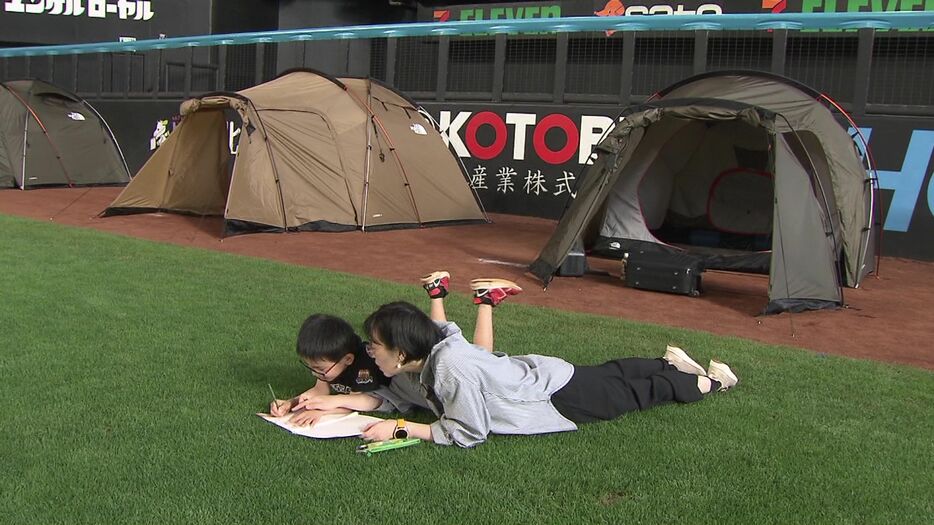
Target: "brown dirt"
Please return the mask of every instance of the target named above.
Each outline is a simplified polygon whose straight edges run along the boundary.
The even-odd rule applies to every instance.
[[[77,189],[9,190],[0,192],[0,212],[153,240],[348,272],[409,284],[429,270],[446,269],[454,275],[454,290],[467,293],[469,278],[493,275],[517,281],[526,291],[510,301],[573,311],[593,313],[794,346],[822,352],[903,363],[934,369],[934,317],[927,303],[934,289],[934,263],[883,257],[879,276],[867,278],[861,288],[844,290],[849,309],[758,317],[767,300],[768,277],[711,271],[704,274],[705,293],[700,299],[628,289],[621,284],[615,262],[591,259],[590,264],[613,275],[590,275],[580,278],[556,278],[545,292],[539,282],[525,273],[525,266],[535,258],[555,226],[553,220],[493,214],[494,224],[380,232],[257,234],[220,239],[221,219],[155,214],[99,218],[95,216],[115,198],[121,188]]]

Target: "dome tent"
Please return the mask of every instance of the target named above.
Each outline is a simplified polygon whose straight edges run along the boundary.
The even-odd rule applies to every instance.
[[[461,167],[440,136],[414,104],[399,93],[371,79],[337,79],[308,69],[287,72],[272,81],[234,93],[213,93],[182,103],[182,120],[118,198],[105,211],[105,215],[162,211],[225,216],[225,234],[271,231],[317,230],[326,231],[408,227],[435,224],[487,221]],[[226,109],[236,110],[242,121],[242,131],[232,174],[227,169]]]
[[[770,273],[768,312],[834,307],[843,303],[841,286],[856,286],[874,267],[872,254],[878,226],[872,218],[875,189],[848,134],[810,92],[773,75],[728,72],[694,77],[663,91],[657,100],[626,109],[624,119],[596,147],[597,158],[585,174],[578,193],[530,270],[548,283],[576,240],[580,239],[591,254],[619,258],[635,250],[689,252],[702,258],[707,268]]]
[[[0,188],[14,188],[27,189],[45,186],[72,186],[124,184],[130,180],[128,169],[118,145],[105,121],[89,103],[75,94],[41,80],[14,80],[0,84]]]

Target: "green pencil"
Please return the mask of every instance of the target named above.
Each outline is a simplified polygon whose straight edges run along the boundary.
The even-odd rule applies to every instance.
[[[365,454],[368,458],[375,453],[387,451],[419,444],[421,440],[417,438],[402,438],[400,439],[392,439],[384,441],[373,442],[360,445],[355,449],[357,453]]]

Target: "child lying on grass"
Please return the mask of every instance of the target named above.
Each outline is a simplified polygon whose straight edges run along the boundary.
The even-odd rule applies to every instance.
[[[302,406],[303,402],[335,394],[357,396],[365,392],[371,392],[388,385],[390,381],[379,369],[366,351],[367,343],[363,342],[346,321],[330,315],[314,314],[303,323],[297,338],[297,352],[303,364],[317,380],[312,388],[293,398],[286,400],[274,400],[270,405],[270,413],[274,416],[282,416],[292,412],[291,422],[300,425],[312,424],[324,414],[349,411],[338,407],[329,409],[307,409]]]

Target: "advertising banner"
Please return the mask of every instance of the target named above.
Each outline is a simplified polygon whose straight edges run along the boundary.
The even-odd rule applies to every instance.
[[[115,41],[121,38],[149,39],[206,34],[211,34],[211,2],[190,2],[182,0],[0,0],[0,41],[7,43],[30,44],[60,44],[109,41]]]
[[[934,155],[934,119],[883,117],[865,117],[858,122],[863,136],[867,138],[877,168],[882,200],[883,254],[925,260],[934,260]]]
[[[577,16],[629,16],[652,15],[713,15],[733,13],[758,13],[867,12],[918,11],[934,10],[934,0],[894,0],[883,2],[879,0],[743,0],[685,1],[671,2],[652,0],[555,0],[538,2],[511,2],[479,4],[466,3],[433,8],[421,7],[418,14],[419,21],[501,20],[531,18],[549,18]]]

